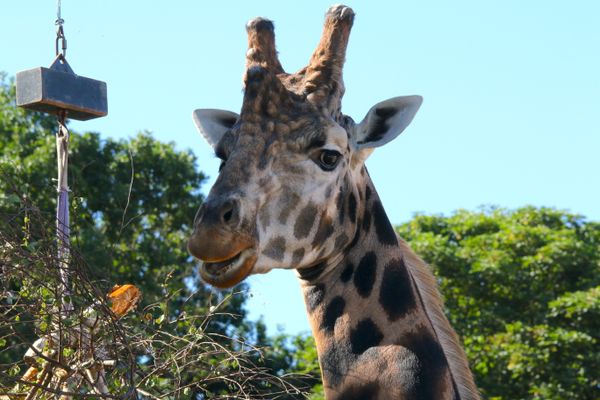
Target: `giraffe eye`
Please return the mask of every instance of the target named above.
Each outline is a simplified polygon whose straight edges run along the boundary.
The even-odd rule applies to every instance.
[[[341,155],[339,152],[332,150],[323,150],[319,156],[319,165],[323,170],[330,171],[334,169],[337,165],[339,161]]]

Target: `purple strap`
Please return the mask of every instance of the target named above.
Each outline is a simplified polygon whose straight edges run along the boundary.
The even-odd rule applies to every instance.
[[[60,274],[61,294],[64,313],[74,310],[70,298],[70,273],[69,269],[70,249],[70,236],[68,172],[68,149],[69,133],[64,122],[64,115],[59,115],[59,128],[56,137],[58,168],[58,188],[57,211],[56,215],[57,219],[56,225],[57,231],[57,252],[58,266]]]

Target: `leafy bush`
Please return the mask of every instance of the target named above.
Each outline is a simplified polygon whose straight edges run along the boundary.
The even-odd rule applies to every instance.
[[[600,224],[586,221],[583,217],[562,211],[546,208],[526,207],[512,211],[491,208],[480,212],[459,211],[449,217],[417,215],[409,222],[398,227],[398,231],[424,259],[432,265],[445,297],[448,317],[462,338],[479,386],[486,397],[492,399],[595,399],[600,397],[600,349],[597,342],[600,328]]]

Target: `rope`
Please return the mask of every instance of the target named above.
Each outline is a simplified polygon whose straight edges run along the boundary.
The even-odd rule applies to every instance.
[[[58,193],[57,208],[57,252],[58,266],[60,273],[60,290],[62,301],[63,311],[68,313],[74,309],[71,300],[69,263],[70,253],[70,236],[68,172],[68,152],[69,132],[65,124],[66,115],[66,111],[60,111],[58,117],[59,128],[56,135],[56,140],[58,167],[58,182],[57,189]]]

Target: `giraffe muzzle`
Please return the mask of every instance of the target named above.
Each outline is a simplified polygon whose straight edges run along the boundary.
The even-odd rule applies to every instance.
[[[199,270],[201,278],[208,283],[219,288],[227,288],[233,286],[243,280],[251,273],[257,258],[254,243],[249,236],[239,233],[221,229],[213,226],[204,226],[200,224],[188,241],[187,247],[190,254],[201,261]]]
[[[251,272],[257,259],[256,251],[252,248],[248,248],[229,259],[218,262],[209,262],[203,261],[200,265],[200,274],[203,280],[212,285],[219,288],[228,288],[233,286],[245,279]]]

